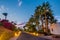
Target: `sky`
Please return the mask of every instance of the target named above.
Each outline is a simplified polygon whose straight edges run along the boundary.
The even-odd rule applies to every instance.
[[[59,23],[60,21],[60,0],[5,0],[0,0],[0,18],[3,19],[4,19],[4,16],[1,14],[5,12],[8,13],[7,19],[11,21],[13,21],[17,23],[23,23],[28,21],[31,16],[32,15],[33,15],[35,10],[37,6],[41,5],[43,2],[47,2],[48,1],[50,3],[51,7],[51,8],[53,11],[53,13],[55,17],[58,21]]]

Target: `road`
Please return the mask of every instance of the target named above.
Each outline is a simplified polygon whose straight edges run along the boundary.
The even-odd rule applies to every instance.
[[[54,38],[50,36],[46,36],[38,37],[28,34],[24,32],[22,32],[18,38],[14,37],[9,40],[60,40],[60,38]]]
[[[37,37],[26,33],[22,32],[20,36],[19,36],[17,40],[51,40],[49,39],[44,38],[40,37]]]

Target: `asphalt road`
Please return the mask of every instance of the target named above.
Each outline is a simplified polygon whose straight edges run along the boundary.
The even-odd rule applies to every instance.
[[[18,40],[51,40],[49,39],[44,38],[40,37],[37,37],[23,32],[21,34],[17,39]]]
[[[50,36],[46,36],[38,37],[28,34],[24,32],[22,32],[18,38],[14,37],[9,40],[60,40],[60,38],[54,38]]]

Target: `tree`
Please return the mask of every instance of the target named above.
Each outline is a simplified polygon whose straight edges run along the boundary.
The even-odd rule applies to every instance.
[[[35,27],[38,27],[39,31],[38,29],[39,32],[40,28],[43,29],[45,33],[46,31],[48,34],[49,30],[48,25],[53,24],[51,23],[56,23],[57,21],[54,17],[52,11],[48,2],[44,3],[43,4],[36,7],[34,15],[31,17],[26,25],[28,25],[30,28],[32,24],[33,26],[35,24]],[[45,26],[45,27],[44,28],[44,26]],[[42,27],[43,28],[41,28],[41,27]],[[34,24],[33,24],[33,23],[34,23]]]
[[[5,21],[7,18],[8,13],[3,13],[4,17],[5,15]]]
[[[27,31],[33,32],[36,31],[36,27],[34,23],[35,22],[34,18],[33,14],[27,23],[24,27],[24,30]]]
[[[48,2],[44,3],[43,2],[42,8],[43,6],[43,15],[45,22],[45,26],[47,34],[48,32],[48,28],[49,22],[51,24],[55,22],[56,24],[56,21],[52,13],[52,11]]]
[[[34,15],[36,27],[38,26],[38,29],[40,29],[39,22],[39,17],[41,20],[40,16],[41,18],[41,6],[38,6],[35,10],[35,14]]]
[[[36,21],[37,19],[38,25],[39,31],[42,26],[42,30],[43,28],[43,8],[40,4],[35,10],[35,14],[34,15]],[[39,24],[40,24],[40,25],[39,26]]]

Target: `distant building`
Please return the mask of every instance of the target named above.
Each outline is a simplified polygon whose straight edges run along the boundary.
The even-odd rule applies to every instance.
[[[16,28],[20,28],[23,29],[23,28],[25,25],[25,23],[21,23],[21,24],[14,25],[18,27]]]
[[[50,27],[50,32],[53,34],[60,35],[60,23],[55,23],[57,24],[53,23]]]

